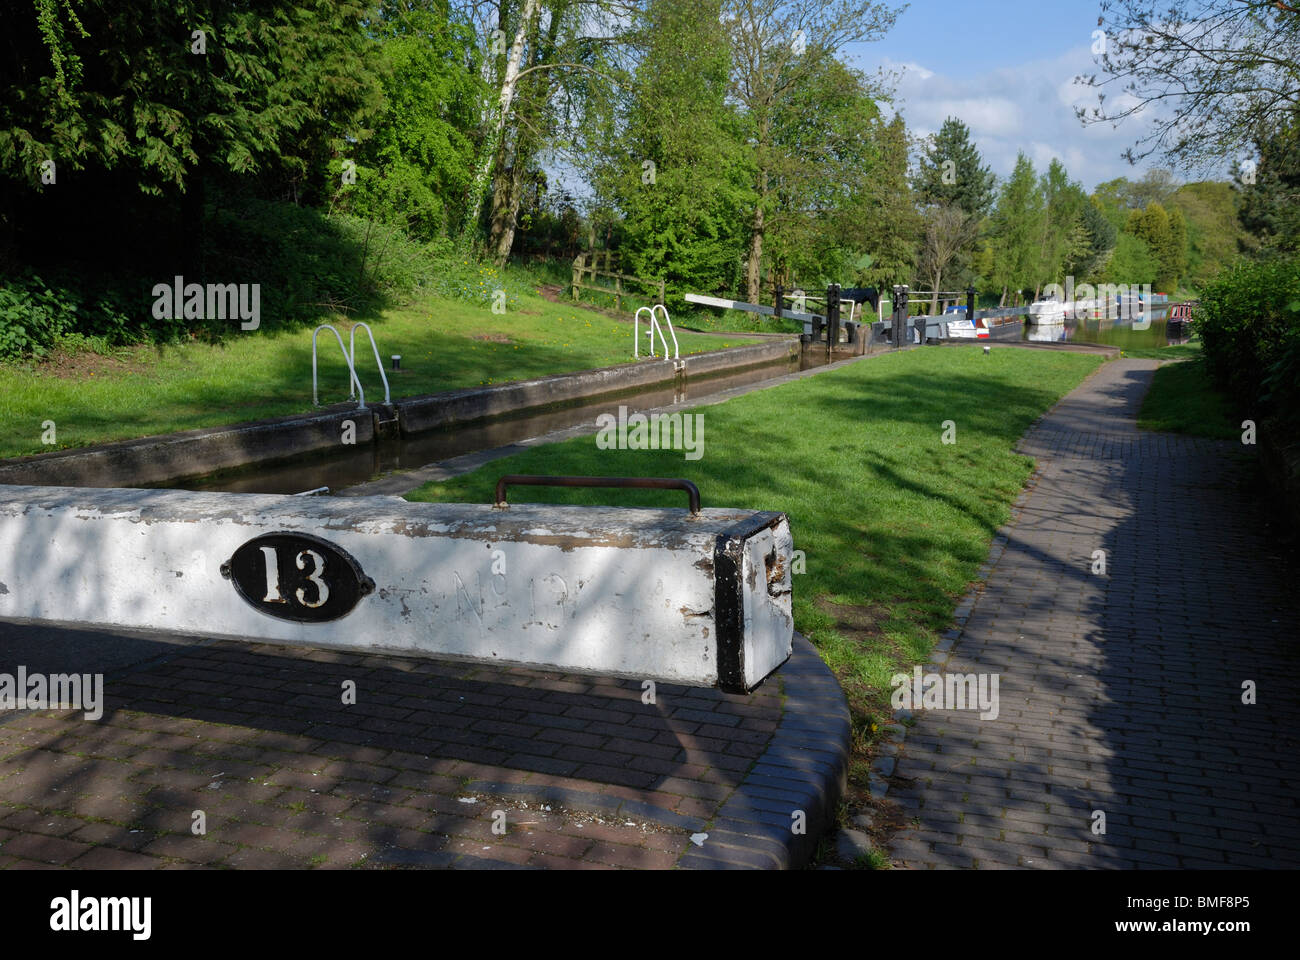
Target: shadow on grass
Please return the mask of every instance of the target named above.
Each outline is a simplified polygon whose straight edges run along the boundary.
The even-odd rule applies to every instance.
[[[600,450],[590,437],[530,450],[466,476],[421,489],[411,499],[490,502],[496,477],[506,473],[681,476],[699,485],[705,506],[784,511],[789,515],[797,549],[805,553],[807,574],[795,578],[796,626],[816,641],[827,616],[810,602],[820,596],[847,607],[885,611],[888,623],[868,649],[858,651],[844,678],[878,690],[898,652],[928,648],[985,557],[994,532],[1007,520],[1009,505],[1030,473],[1030,461],[1012,449],[1025,428],[1099,361],[1086,357],[1008,358],[971,369],[971,358],[954,351],[917,352],[869,361],[702,409],[705,449],[702,459],[688,462],[681,451]],[[673,497],[649,491],[592,491],[531,488],[518,494],[529,502],[679,506]],[[957,443],[943,443],[944,421],[957,423]]]

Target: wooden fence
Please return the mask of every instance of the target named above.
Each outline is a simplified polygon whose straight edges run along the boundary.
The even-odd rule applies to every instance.
[[[622,299],[631,294],[623,289],[623,282],[632,283],[658,292],[658,303],[664,303],[666,289],[665,280],[650,280],[623,274],[613,268],[610,251],[597,251],[591,255],[591,263],[587,264],[588,254],[579,254],[574,260],[571,287],[572,298],[576,301],[580,299],[580,290],[586,290],[604,293],[615,298],[617,310],[622,311]],[[613,279],[613,287],[594,283],[599,278]],[[592,282],[584,283],[584,277]]]

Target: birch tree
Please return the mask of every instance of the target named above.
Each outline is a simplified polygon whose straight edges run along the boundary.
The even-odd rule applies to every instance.
[[[486,240],[488,253],[498,265],[504,263],[512,249],[525,176],[539,149],[560,146],[555,126],[563,113],[571,121],[582,112],[577,106],[593,77],[610,84],[620,82],[608,62],[621,58],[620,48],[633,24],[636,5],[632,0],[502,0],[492,5],[496,25],[485,34],[485,41],[494,47],[495,81],[499,92],[488,124],[476,193],[480,213],[487,208]],[[490,25],[479,8],[479,21]]]

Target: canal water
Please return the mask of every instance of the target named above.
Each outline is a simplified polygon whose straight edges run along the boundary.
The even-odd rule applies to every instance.
[[[1161,347],[1186,342],[1186,339],[1171,339],[1167,334],[1166,315],[1170,305],[1160,305],[1151,307],[1147,323],[1136,324],[1131,320],[1113,319],[1067,319],[1063,323],[1047,324],[1030,324],[1026,315],[1022,338],[1027,341],[1040,342],[1075,342],[1115,346],[1125,350]]]
[[[455,425],[390,441],[300,457],[280,463],[261,463],[191,479],[167,482],[169,488],[249,493],[293,494],[328,486],[331,492],[372,480],[392,472],[415,469],[466,454],[522,442],[556,431],[587,424],[595,431],[597,417],[604,412],[617,415],[620,405],[634,413],[689,401],[700,401],[736,388],[759,385],[807,368],[825,365],[826,360],[815,349],[798,358],[688,383],[682,389],[658,389],[600,398],[596,401],[517,417]]]

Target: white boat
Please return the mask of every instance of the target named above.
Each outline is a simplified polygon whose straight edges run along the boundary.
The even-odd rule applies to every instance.
[[[1056,300],[1042,300],[1031,303],[1028,309],[1029,323],[1034,324],[1059,324],[1064,323],[1066,316],[1065,305]]]
[[[943,324],[946,329],[944,336],[949,339],[987,339],[991,335],[983,318],[978,318],[973,322],[966,318],[966,312],[964,308],[953,307],[943,315]]]

